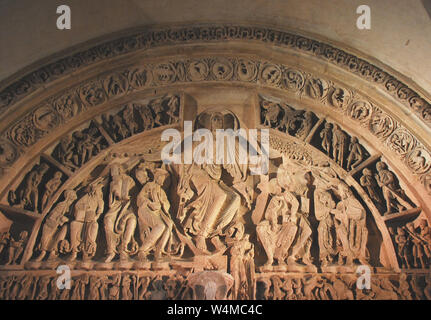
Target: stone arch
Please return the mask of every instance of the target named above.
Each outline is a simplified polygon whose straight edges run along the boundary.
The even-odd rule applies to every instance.
[[[361,201],[377,228],[381,241],[379,264],[373,266],[378,273],[381,267],[397,274],[406,271],[397,255],[396,242],[390,230],[414,220],[417,233],[419,221],[431,215],[429,184],[431,156],[429,143],[429,104],[425,98],[385,71],[358,57],[324,43],[287,32],[260,27],[242,26],[199,26],[148,31],[112,41],[59,60],[29,74],[1,91],[3,115],[1,141],[3,154],[0,198],[0,208],[6,217],[12,221],[12,237],[19,247],[19,233],[25,229],[30,237],[22,242],[23,252],[16,265],[1,267],[7,270],[42,267],[32,261],[47,216],[58,203],[64,200],[64,191],[71,188],[79,191],[78,198],[84,195],[83,187],[97,177],[93,174],[107,175],[106,167],[98,170],[98,165],[111,161],[116,154],[128,159],[160,160],[155,155],[160,151],[160,133],[167,128],[182,129],[182,121],[195,119],[197,114],[218,104],[231,106],[238,118],[250,128],[270,128],[270,149],[298,161],[303,161],[312,170],[316,170],[313,159],[325,160]],[[377,175],[376,164],[382,160],[397,178],[403,192],[398,204],[404,208],[386,215],[382,190],[377,191],[381,199],[379,204],[361,184],[361,171],[367,167]],[[337,162],[330,150],[325,155],[320,134],[325,123],[338,124],[346,136],[342,160]],[[61,185],[48,199],[46,207],[41,207],[45,188],[37,186],[39,204],[35,206],[34,194],[26,194],[26,183],[39,180],[46,183],[56,171],[62,172]],[[358,138],[363,157],[355,168],[347,168],[348,146],[354,137]],[[68,136],[81,144],[77,154],[58,156],[55,151]],[[295,136],[306,121],[305,112],[311,113],[311,124],[304,135]],[[278,107],[274,121],[265,121],[269,106]],[[203,259],[203,264],[223,265],[219,260]],[[120,267],[135,272],[138,268],[130,263]],[[171,270],[162,264],[161,273],[172,274]],[[41,166],[48,166],[38,178],[37,173]],[[134,125],[125,120],[127,109]],[[395,198],[400,197],[399,192],[387,191]],[[301,152],[310,158],[299,159]],[[82,264],[77,269],[87,269],[88,265]],[[42,264],[43,268],[50,268],[53,264]],[[424,265],[417,272],[425,273]],[[402,201],[408,202],[410,207],[403,206]],[[314,272],[307,268],[301,272]],[[252,208],[245,214],[251,215]]]

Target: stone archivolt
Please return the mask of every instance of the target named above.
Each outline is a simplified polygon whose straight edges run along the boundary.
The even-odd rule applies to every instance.
[[[170,58],[122,67],[87,80],[41,102],[4,131],[0,140],[4,187],[0,207],[0,299],[194,299],[198,298],[273,299],[430,299],[431,233],[423,200],[406,185],[405,176],[415,178],[430,193],[431,152],[403,124],[373,101],[345,85],[300,68],[241,54],[237,56],[209,55],[191,58]],[[151,32],[106,44],[48,66],[2,92],[3,108],[8,107],[43,84],[93,62],[152,46],[205,40],[244,39],[275,43],[318,56],[349,70],[383,87],[420,113],[430,107],[422,98],[383,71],[349,54],[316,41],[274,30],[231,26]],[[266,128],[270,131],[270,170],[267,176],[252,177],[248,167],[236,162],[231,165],[166,165],[160,159],[162,129],[181,128],[184,120],[210,119],[202,126],[213,131],[220,128]],[[249,90],[251,105],[213,108],[208,105],[195,104],[193,94],[183,92],[182,87],[202,88],[206,84],[232,84]],[[54,269],[63,263],[74,269],[72,290],[57,290]],[[368,265],[374,272],[371,290],[357,290],[355,273],[358,265]],[[18,175],[14,173],[30,151],[36,155]],[[338,120],[340,115],[357,125],[355,129]],[[47,147],[34,151],[52,136],[56,136]],[[394,157],[406,168],[394,168]],[[240,115],[255,115],[255,120],[242,119]]]

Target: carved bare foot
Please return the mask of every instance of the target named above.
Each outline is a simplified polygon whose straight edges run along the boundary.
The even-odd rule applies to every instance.
[[[36,257],[34,261],[38,262],[42,261],[46,254],[46,251],[41,251],[40,255],[37,257]]]
[[[58,257],[57,253],[55,251],[51,251],[49,255],[47,260],[50,261],[56,260]]]
[[[217,236],[213,238],[212,237],[211,241],[215,247],[216,248],[216,252],[224,251],[226,248],[227,247],[223,244],[218,236]]]
[[[71,262],[76,260],[77,256],[77,252],[72,252],[72,253],[67,259],[67,261]]]
[[[201,250],[205,252],[208,252],[206,244],[206,240],[205,238],[201,236],[197,236],[196,239],[196,247]]]
[[[105,261],[105,263],[110,263],[115,256],[115,253],[113,252],[111,253],[109,253],[106,258]]]
[[[141,262],[146,262],[148,261],[147,256],[147,254],[143,251],[139,251],[138,254],[138,260]]]

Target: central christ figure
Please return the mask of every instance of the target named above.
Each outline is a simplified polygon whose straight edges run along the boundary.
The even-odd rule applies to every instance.
[[[214,160],[212,165],[206,163],[175,166],[179,177],[178,196],[180,200],[177,217],[182,225],[186,234],[195,238],[196,247],[204,254],[208,254],[207,239],[211,241],[218,252],[226,248],[220,238],[235,221],[241,204],[241,194],[247,200],[247,196],[245,189],[245,181],[247,173],[247,165],[240,165],[238,159],[238,147],[235,143],[235,160],[229,164],[216,164]],[[238,129],[240,121],[229,111],[223,112],[206,112],[198,117],[198,126],[208,129],[212,132],[212,136],[216,137],[216,129]],[[214,148],[218,147],[213,142]]]

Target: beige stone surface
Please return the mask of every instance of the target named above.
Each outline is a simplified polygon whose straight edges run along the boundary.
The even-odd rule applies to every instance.
[[[363,55],[379,61],[416,82],[421,87],[427,91],[431,92],[431,63],[429,63],[431,20],[420,0],[383,0],[370,3],[372,15],[372,29],[361,31],[356,28],[356,9],[363,1],[332,0],[328,1],[308,0],[240,1],[218,0],[186,0],[182,1],[172,0],[125,0],[121,1],[109,0],[78,1],[74,0],[68,2],[72,10],[72,29],[68,31],[60,31],[55,28],[57,0],[47,0],[43,2],[4,0],[0,2],[0,42],[8,44],[0,46],[0,79],[4,79],[33,63],[76,45],[101,37],[110,37],[115,33],[128,29],[151,25],[178,23],[187,24],[194,22],[202,22],[259,23],[285,29],[291,29],[311,35],[359,52]]]

